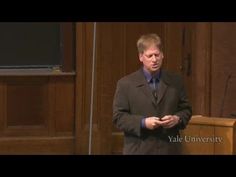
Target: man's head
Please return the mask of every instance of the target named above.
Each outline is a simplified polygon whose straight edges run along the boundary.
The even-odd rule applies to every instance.
[[[145,34],[147,35],[142,35],[137,42],[137,46],[139,54],[139,59],[143,64],[144,68],[152,74],[158,72],[160,69],[162,65],[163,56],[161,39],[160,38],[158,35],[154,34]]]

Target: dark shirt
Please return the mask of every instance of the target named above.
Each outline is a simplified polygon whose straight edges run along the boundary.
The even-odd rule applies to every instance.
[[[153,88],[152,83],[153,85],[152,78],[155,78],[156,89],[157,87],[157,86],[160,80],[161,75],[161,71],[157,73],[156,73],[153,75],[150,74],[147,70],[143,68],[144,75],[147,81],[151,88]]]

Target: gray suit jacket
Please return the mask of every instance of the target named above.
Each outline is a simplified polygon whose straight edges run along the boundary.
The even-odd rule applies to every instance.
[[[179,135],[179,129],[184,129],[191,117],[192,113],[191,107],[188,102],[183,82],[180,76],[162,70],[161,78],[158,87],[158,98],[156,102],[148,83],[145,78],[142,68],[141,69],[129,75],[124,77],[118,81],[113,103],[113,123],[125,133],[123,154],[180,154],[180,143],[170,142],[170,137]],[[154,130],[149,130],[141,128],[141,119],[146,117],[153,116],[162,117],[166,115],[177,115],[181,118],[181,122],[174,127],[167,129],[160,127]]]

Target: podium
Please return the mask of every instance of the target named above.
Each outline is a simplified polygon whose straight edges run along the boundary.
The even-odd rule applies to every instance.
[[[211,117],[196,116],[192,116],[192,117],[186,129],[181,131],[182,145],[184,155],[229,155],[236,154],[236,128],[235,130],[236,124],[236,119],[223,118]]]
[[[236,119],[222,118],[212,117],[196,116],[192,116],[191,120],[185,129],[180,131],[180,138],[182,139],[182,143],[183,155],[227,155],[236,154]],[[112,154],[122,154],[123,142],[123,136],[124,136],[122,132],[117,132],[112,134]]]

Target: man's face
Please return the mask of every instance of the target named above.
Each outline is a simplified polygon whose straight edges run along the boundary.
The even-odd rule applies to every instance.
[[[143,63],[143,67],[144,66],[146,70],[148,70],[151,74],[156,72],[159,71],[162,65],[163,57],[164,57],[162,52],[155,46],[152,46],[147,49],[141,54],[139,54],[139,60]]]

